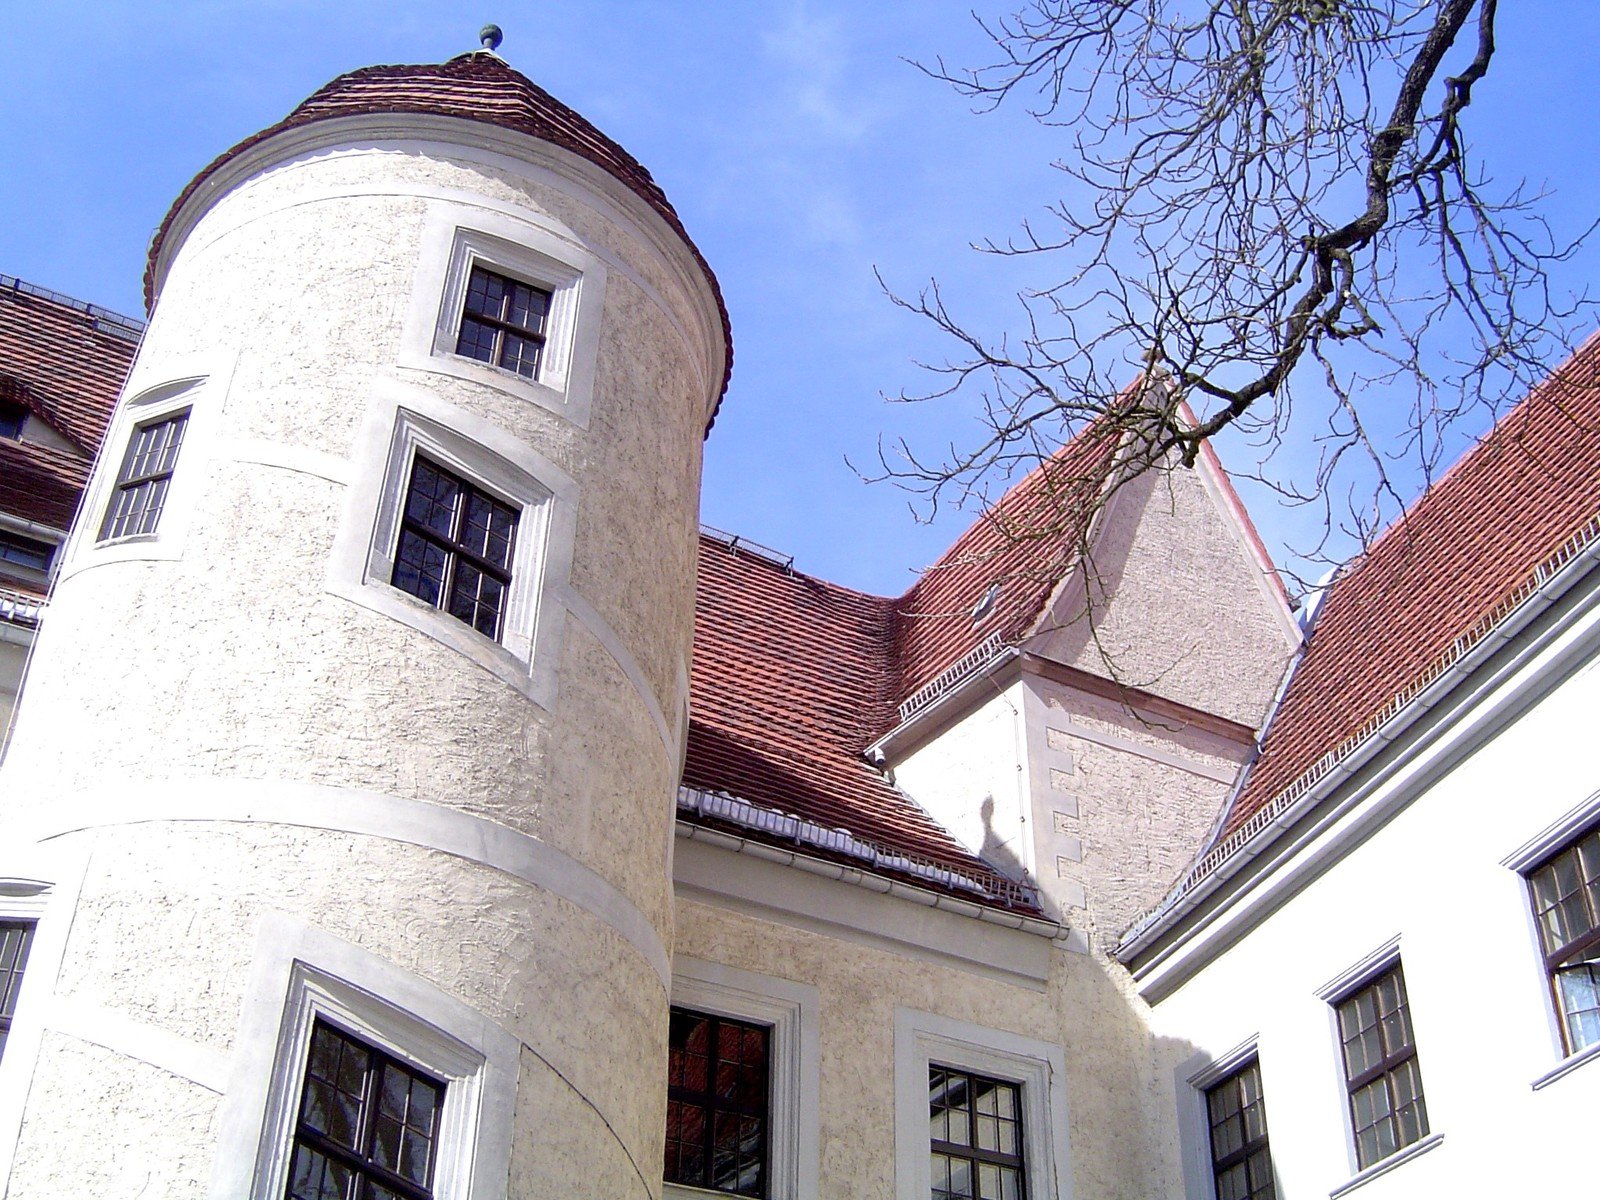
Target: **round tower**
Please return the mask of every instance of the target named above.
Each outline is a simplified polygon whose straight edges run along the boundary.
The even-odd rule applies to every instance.
[[[660,1190],[674,799],[686,726],[701,447],[730,368],[727,320],[715,279],[647,170],[583,118],[484,49],[437,65],[372,67],[343,76],[203,169],[157,231],[145,284],[152,318],[64,558],[0,777],[0,889],[39,912],[0,1077],[0,1194],[37,1195],[532,1197],[654,1195]]]

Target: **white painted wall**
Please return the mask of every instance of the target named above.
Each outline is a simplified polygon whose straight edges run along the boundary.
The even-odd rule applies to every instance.
[[[1168,964],[1202,963],[1199,973],[1154,1007],[1159,1087],[1184,1102],[1194,1098],[1182,1081],[1201,1063],[1252,1039],[1257,1040],[1273,1155],[1286,1198],[1323,1197],[1354,1175],[1343,1079],[1329,1009],[1316,990],[1398,934],[1431,1127],[1444,1138],[1436,1147],[1361,1186],[1362,1197],[1570,1195],[1600,1107],[1600,1058],[1534,1090],[1563,1061],[1523,879],[1501,861],[1574,809],[1595,806],[1597,777],[1587,752],[1600,702],[1600,668],[1592,661],[1475,753],[1469,740],[1456,746],[1454,768],[1429,784],[1427,753],[1373,796],[1374,805],[1408,781],[1422,793],[1379,830],[1297,893],[1267,905],[1271,880],[1256,888],[1265,917],[1233,946],[1207,961],[1203,940]],[[1508,684],[1474,710],[1480,718],[1510,693]],[[1204,1147],[1191,1141],[1192,1171],[1203,1176]],[[1329,834],[1294,860],[1302,864],[1331,845]]]

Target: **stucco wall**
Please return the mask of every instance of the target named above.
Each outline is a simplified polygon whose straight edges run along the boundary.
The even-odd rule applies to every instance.
[[[1045,990],[1005,984],[948,967],[697,902],[680,902],[676,954],[815,985],[820,991],[821,1158],[819,1196],[875,1200],[905,1195],[894,1182],[894,1037],[896,1008],[908,1008],[1059,1044],[1065,1051],[1072,1187],[1075,1200],[1145,1200],[1174,1191],[1152,1149],[1146,1122],[1148,1045],[1139,1014],[1140,1004],[1114,970],[1096,956],[1057,951]],[[982,938],[986,931],[975,922],[970,936]]]
[[[1011,878],[1034,874],[1033,848],[1027,825],[1034,818],[1026,803],[1030,787],[1022,728],[1022,685],[1018,683],[989,698],[944,731],[893,764],[895,782],[962,843]]]
[[[1116,490],[1104,511],[1084,574],[1062,592],[1044,628],[1049,632],[1030,647],[1045,656],[1252,727],[1262,720],[1294,643],[1287,611],[1250,552],[1244,532],[1224,505],[1216,483],[1197,469],[1152,470]]]

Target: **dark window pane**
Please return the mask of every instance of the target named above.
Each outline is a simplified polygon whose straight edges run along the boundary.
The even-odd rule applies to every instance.
[[[139,534],[149,534],[156,530],[182,443],[189,413],[185,411],[135,428],[118,477],[118,481],[101,528],[100,540]]]
[[[545,325],[551,302],[551,294],[544,290],[493,272],[481,266],[474,266],[470,273],[464,301],[456,352],[476,360],[490,363],[526,377],[536,377],[544,341]]]
[[[1207,1089],[1206,1098],[1210,1120],[1213,1173],[1217,1195],[1235,1200],[1261,1200],[1272,1195],[1272,1170],[1258,1063],[1252,1061]]]
[[[668,1121],[664,1165],[666,1181],[758,1198],[766,1194],[768,1094],[767,1079],[771,1029],[728,1018],[673,1008],[669,1020]]]
[[[0,921],[0,1057],[2,1057],[13,1019],[34,933],[34,923],[30,921]]]
[[[319,1020],[313,1028],[295,1140],[288,1199],[328,1196],[346,1200],[392,1196],[399,1200],[429,1200],[439,1108],[445,1085],[417,1072],[378,1049]]]
[[[1429,1130],[1403,974],[1397,964],[1337,1004],[1341,1034],[1345,1041],[1345,1065],[1352,1127],[1360,1166],[1364,1168],[1425,1136]]]

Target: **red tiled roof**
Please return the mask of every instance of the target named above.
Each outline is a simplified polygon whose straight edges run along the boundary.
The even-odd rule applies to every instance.
[[[1353,740],[1434,672],[1459,638],[1491,625],[1535,569],[1600,512],[1600,335],[1594,336],[1554,376],[1508,413],[1485,439],[1418,500],[1328,591],[1305,649],[1263,743],[1263,747],[1219,834],[1219,842]]]
[[[29,407],[80,449],[64,450],[24,441],[0,441],[0,511],[62,529],[69,526],[135,351],[136,322],[17,281],[0,279],[0,374]]]
[[[691,716],[684,784],[839,828],[885,849],[942,864],[974,879],[994,880],[994,872],[861,757],[867,746],[898,723],[897,704],[997,632],[1009,643],[1026,637],[1060,580],[1071,568],[1113,458],[1114,440],[1083,434],[1007,493],[995,510],[972,526],[918,583],[900,598],[874,597],[818,580],[708,536],[701,539]],[[1003,585],[992,616],[974,626],[969,612],[995,580]],[[1049,535],[1018,540],[1009,533],[1049,514]]]
[[[276,124],[238,143],[206,166],[183,191],[165,217],[152,242],[145,277],[146,308],[154,305],[156,261],[177,214],[214,173],[241,153],[278,134],[328,119],[376,114],[425,114],[479,122],[525,134],[569,151],[599,166],[643,199],[685,243],[697,261],[716,300],[721,319],[726,351],[721,392],[725,392],[732,367],[731,326],[718,281],[664,193],[645,166],[574,110],[559,101],[491,52],[477,51],[437,64],[371,66],[342,75],[322,87]]]
[[[1074,566],[1110,472],[1120,434],[1105,426],[1091,426],[1010,489],[999,503],[984,512],[896,604],[894,639],[896,702],[905,700],[997,632],[1003,644],[1015,644],[1038,623],[1056,587]],[[991,612],[976,622],[970,615],[994,583],[1000,587]]]

